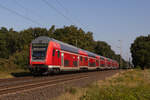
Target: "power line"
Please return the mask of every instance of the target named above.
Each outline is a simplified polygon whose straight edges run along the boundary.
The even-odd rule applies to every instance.
[[[66,12],[67,13],[70,15],[71,15],[68,9],[64,7],[60,1],[59,0],[55,0]],[[79,20],[76,18],[75,17],[76,22],[80,23],[80,25],[84,26],[86,28],[89,26],[87,25],[86,25],[80,22],[80,20]]]
[[[68,9],[64,7],[60,1],[59,0],[55,0],[66,12],[67,13],[68,13]]]
[[[60,11],[52,5],[46,0],[42,0],[48,7],[54,10],[60,15],[64,17],[65,19],[69,21],[75,25],[76,25],[75,22],[68,17],[66,16]]]
[[[19,7],[27,11],[27,8],[25,7],[16,0],[14,0],[15,4],[19,6],[21,6]]]
[[[118,40],[120,43],[120,67],[122,67],[122,40]]]
[[[21,14],[17,12],[16,11],[6,7],[0,4],[0,6],[1,8],[6,10],[10,12],[11,13],[12,13],[18,16],[23,18],[24,19],[29,21],[33,23],[41,26],[41,25],[43,25],[38,22],[32,19]]]
[[[15,4],[19,6],[21,7],[19,8],[21,8],[28,12],[32,12],[32,14],[36,15],[36,17],[42,18],[35,12],[37,11],[34,11],[22,5],[18,0],[14,0]]]

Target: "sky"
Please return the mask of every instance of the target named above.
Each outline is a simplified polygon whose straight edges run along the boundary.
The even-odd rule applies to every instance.
[[[150,32],[150,0],[0,0],[0,27],[14,28],[14,29],[18,31],[29,28],[30,27],[46,27],[47,29],[54,25],[57,27],[55,28],[60,28],[64,26],[75,25],[80,28],[81,28],[86,31],[90,31],[94,33],[93,34],[95,40],[106,41],[116,53],[116,54],[120,54],[120,45],[122,49],[122,54],[123,58],[127,60],[130,56],[131,58],[130,47],[131,43],[133,43],[136,38],[137,37],[142,35],[147,36]]]

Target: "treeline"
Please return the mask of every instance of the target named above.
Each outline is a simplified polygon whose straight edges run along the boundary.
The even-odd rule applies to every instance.
[[[135,67],[136,67],[140,66],[142,69],[146,68],[150,68],[150,35],[146,36],[141,36],[136,38],[133,44],[132,43],[130,50],[131,48],[132,57],[132,61]]]
[[[95,41],[93,38],[93,33],[91,32],[86,32],[80,28],[78,28],[72,25],[70,26],[65,26],[62,28],[58,28],[56,29],[54,25],[49,29],[43,28],[29,28],[25,30],[18,32],[12,29],[8,29],[4,27],[3,26],[0,30],[0,69],[7,69],[21,68],[26,69],[29,63],[29,48],[30,42],[34,39],[39,36],[48,36],[64,42],[92,52],[96,53],[100,55],[108,57],[117,60],[119,63],[120,56],[115,54],[116,53],[112,50],[110,45],[103,41]],[[126,62],[122,59],[123,63],[122,66],[126,66]]]

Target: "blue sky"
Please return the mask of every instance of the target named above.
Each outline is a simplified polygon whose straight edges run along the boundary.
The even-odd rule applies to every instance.
[[[122,48],[123,56],[126,60],[129,54],[130,56],[130,51],[129,49],[131,44],[137,36],[150,34],[150,5],[150,0],[47,0],[49,3],[57,9],[57,11],[48,6],[42,1],[44,0],[0,0],[0,5],[2,5],[17,12],[22,15],[28,17],[33,20],[41,24],[37,24],[31,22],[31,21],[24,19],[23,18],[0,7],[0,27],[4,26],[5,27],[9,28],[13,28],[18,31],[24,29],[31,27],[43,27],[50,28],[52,24],[57,26],[55,27],[61,27],[73,24],[84,29],[85,31],[89,31],[93,32],[94,38],[96,40],[106,41],[107,43],[111,45],[113,50],[117,53],[120,53],[119,46],[120,45],[118,40],[122,40]],[[61,13],[71,20],[71,21],[67,20],[59,13],[56,11],[62,12]]]

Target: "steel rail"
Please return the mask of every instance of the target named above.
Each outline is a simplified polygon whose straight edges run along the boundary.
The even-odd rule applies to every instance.
[[[69,78],[71,77],[68,78],[55,80],[42,82],[39,83],[27,84],[20,86],[22,85],[19,86],[7,88],[0,89],[0,96],[2,96],[8,94],[20,92],[25,90],[26,91],[32,90],[40,87],[41,88],[47,86],[54,85],[55,83],[55,85],[66,82],[72,80],[70,81],[77,80],[85,78],[88,78],[90,76],[86,75],[82,75],[82,76],[73,77]]]
[[[62,76],[61,75],[56,77],[52,77],[45,79],[46,78],[42,79],[44,78],[41,79],[28,82],[26,82],[23,84],[14,85],[6,87],[0,87],[0,97],[6,95],[10,94],[14,94],[27,91],[34,90],[40,88],[42,88],[56,85],[61,84],[68,82],[79,80],[84,79],[91,77],[97,77],[97,75],[100,75],[100,72],[90,72],[86,73],[82,73],[74,74],[70,75],[70,74]],[[109,71],[105,71],[105,73],[103,71],[103,74],[107,74],[109,73]]]
[[[78,75],[83,75],[95,73],[97,72],[89,72],[87,73],[82,73],[74,74],[70,74],[58,75],[54,76],[50,77],[52,76],[44,77],[34,78],[34,77],[29,79],[25,79],[27,78],[20,80],[8,81],[7,84],[4,80],[3,84],[1,81],[0,85],[0,89],[9,87],[19,85],[31,83],[35,82],[33,83],[39,82],[45,80],[43,81],[50,80],[54,80],[67,77],[72,77],[77,75],[80,76]]]

